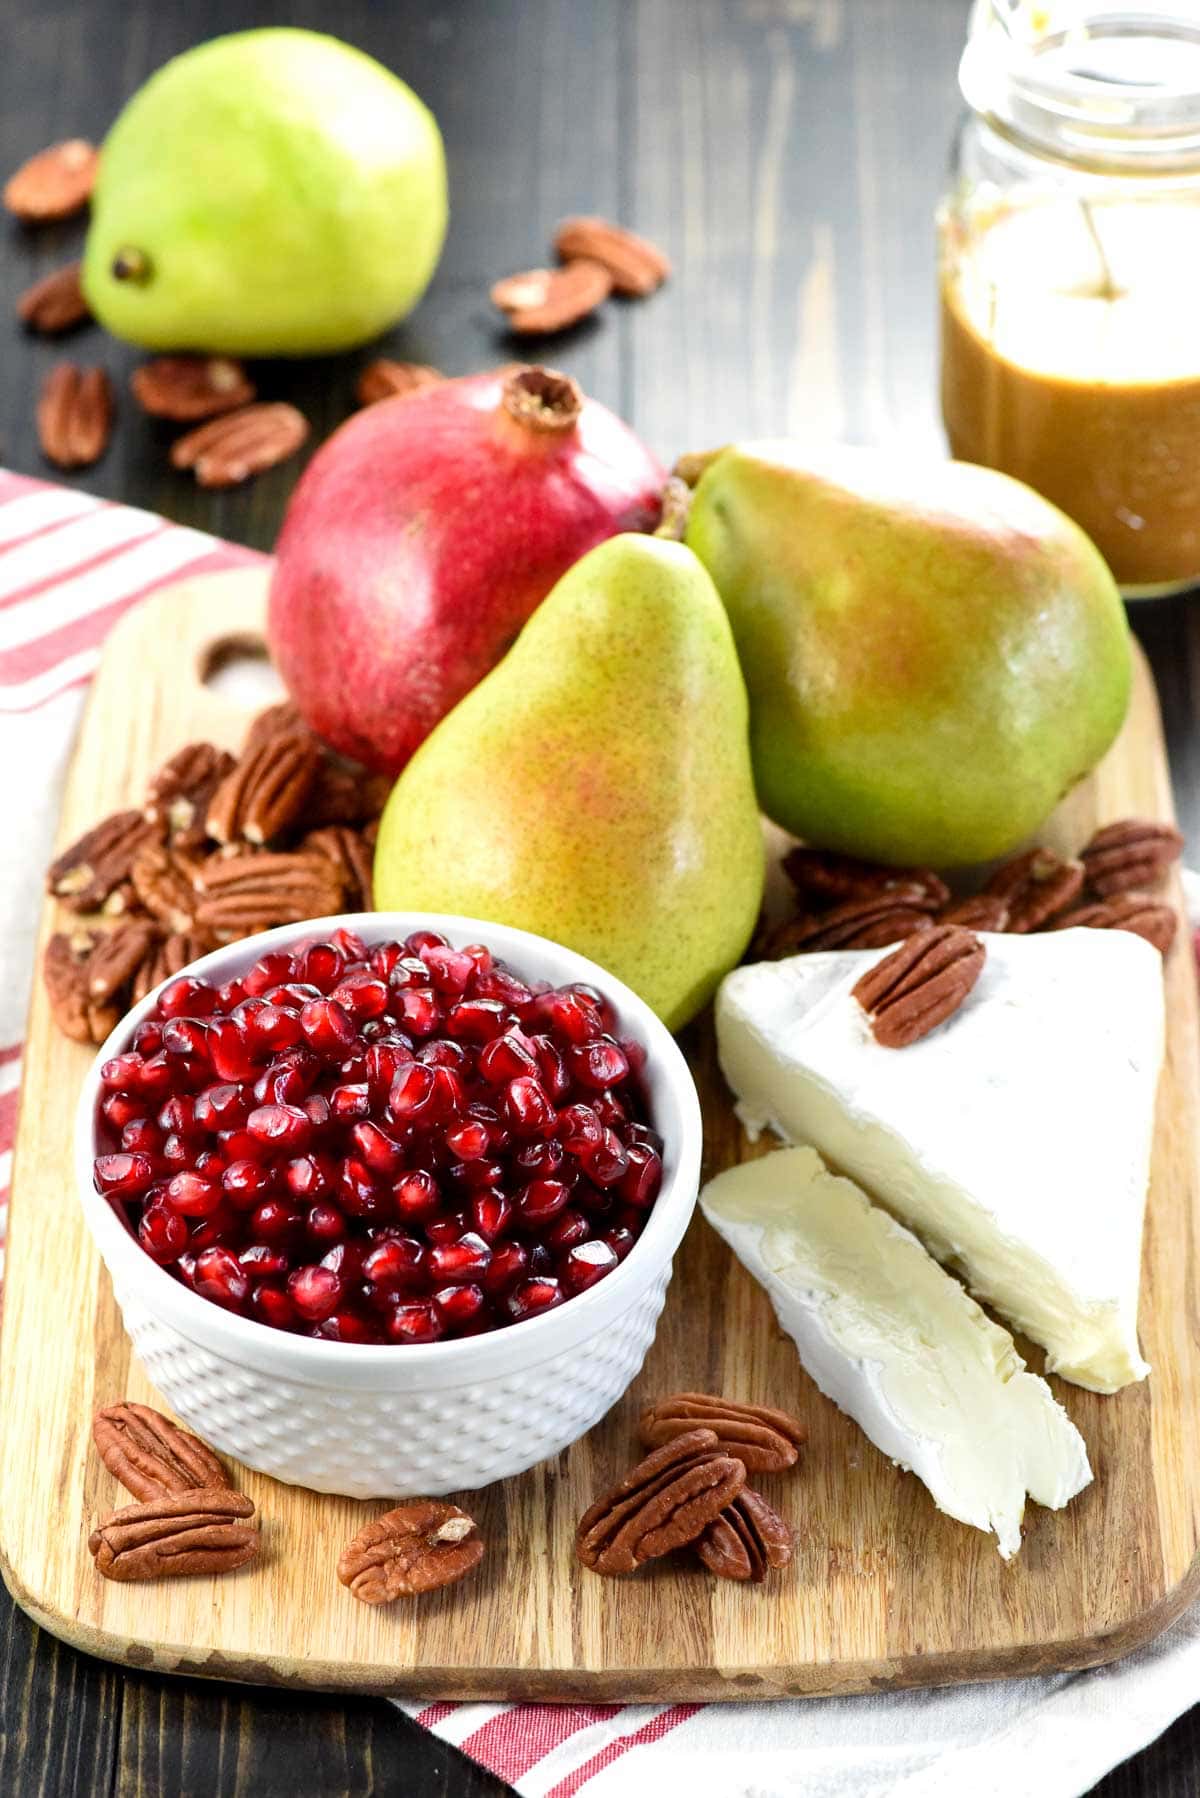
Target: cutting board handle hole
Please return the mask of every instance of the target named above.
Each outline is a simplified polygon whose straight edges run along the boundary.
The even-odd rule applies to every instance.
[[[259,709],[287,697],[282,683],[268,656],[265,641],[256,633],[225,635],[204,646],[199,659],[198,675],[201,683],[221,699],[249,708]]]

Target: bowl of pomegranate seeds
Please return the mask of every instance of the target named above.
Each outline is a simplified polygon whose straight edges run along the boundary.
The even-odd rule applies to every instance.
[[[699,1183],[702,1120],[691,1074],[669,1031],[631,990],[573,951],[519,930],[454,917],[377,913],[289,925],[214,951],[167,981],[132,1010],[101,1049],[80,1100],[76,1137],[79,1192],[135,1347],[156,1386],[204,1439],[255,1469],[293,1483],[358,1497],[471,1489],[522,1471],[576,1441],[625,1392],[647,1354]]]

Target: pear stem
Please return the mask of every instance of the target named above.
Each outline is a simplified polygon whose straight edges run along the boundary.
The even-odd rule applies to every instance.
[[[582,410],[584,397],[579,385],[570,377],[541,366],[519,368],[506,378],[502,391],[502,407],[517,424],[532,431],[560,434],[573,428]]]
[[[692,491],[685,481],[673,474],[667,481],[662,493],[660,521],[652,534],[656,537],[673,541],[682,541],[685,535],[692,498]]]

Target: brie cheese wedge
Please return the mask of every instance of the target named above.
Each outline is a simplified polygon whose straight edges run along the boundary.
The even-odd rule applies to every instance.
[[[1149,1372],[1139,1353],[1136,1327],[1142,1229],[1165,1025],[1160,954],[1141,938],[1119,930],[1077,929],[1036,935],[987,935],[984,972],[960,1009],[929,1036],[902,1050],[880,1047],[850,989],[889,950],[818,953],[738,968],[725,979],[717,999],[716,1022],[721,1066],[749,1129],[770,1125],[786,1140],[811,1144],[918,1235],[934,1256],[962,1273],[973,1291],[1047,1350],[1047,1369],[1095,1391],[1111,1392]]]
[[[781,1325],[795,1340],[803,1366],[823,1392],[854,1419],[885,1454],[923,1479],[939,1508],[963,1522],[996,1534],[1001,1555],[1008,1559],[1019,1550],[1026,1495],[1057,1509],[1092,1480],[1085,1443],[1043,1379],[1027,1371],[1010,1337],[926,1252],[914,1236],[869,1202],[856,1185],[830,1172],[812,1148],[781,1150],[725,1171],[709,1183],[699,1200],[707,1218],[770,1295]]]

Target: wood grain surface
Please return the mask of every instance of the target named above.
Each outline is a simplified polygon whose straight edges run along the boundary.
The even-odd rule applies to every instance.
[[[334,1579],[337,1548],[382,1507],[310,1493],[240,1470],[265,1524],[265,1557],[236,1576],[124,1586],[97,1578],[85,1545],[90,1521],[122,1499],[88,1442],[93,1409],[123,1397],[157,1402],[131,1351],[72,1189],[71,1149],[73,1105],[90,1053],[56,1032],[40,988],[32,1004],[16,1155],[3,1324],[0,1436],[21,1447],[0,1469],[0,1554],[8,1587],[32,1616],[79,1647],[135,1666],[234,1679],[436,1697],[573,1697],[604,1700],[727,1699],[848,1692],[1089,1665],[1129,1651],[1166,1625],[1196,1589],[1199,1468],[1191,1451],[1200,1396],[1193,1243],[1197,1200],[1197,1005],[1191,959],[1183,936],[1167,963],[1170,1026],[1148,1215],[1140,1332],[1153,1377],[1109,1399],[1054,1382],[1089,1445],[1096,1481],[1062,1513],[1029,1508],[1021,1558],[1005,1567],[990,1538],[941,1516],[916,1478],[899,1474],[807,1380],[763,1293],[699,1216],[684,1241],[656,1343],[641,1378],[598,1428],[555,1461],[465,1499],[490,1547],[481,1577],[414,1606],[361,1607]],[[660,1565],[627,1582],[601,1580],[578,1567],[571,1537],[582,1509],[632,1461],[633,1423],[642,1404],[669,1391],[700,1388],[787,1407],[807,1419],[811,1436],[798,1473],[767,1484],[799,1531],[793,1568],[762,1591],[713,1581],[692,1565]],[[61,840],[110,811],[138,801],[150,773],[181,743],[202,737],[237,746],[247,715],[204,682],[229,647],[258,640],[266,575],[259,568],[186,581],[138,606],[110,635],[68,778]],[[1047,838],[1075,849],[1097,824],[1124,815],[1170,816],[1170,795],[1151,681],[1140,657],[1134,705],[1119,744],[1053,820]],[[703,1020],[687,1042],[705,1111],[708,1174],[754,1152],[734,1119]],[[48,903],[42,937],[63,918]],[[71,1329],[46,1330],[51,1315],[73,1319]]]

